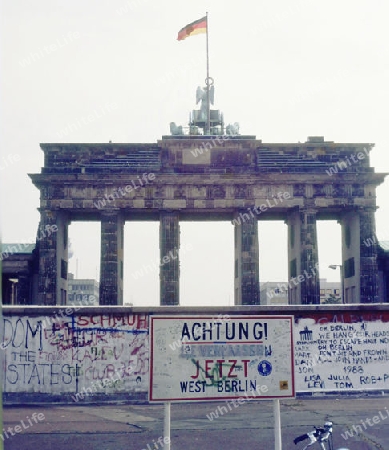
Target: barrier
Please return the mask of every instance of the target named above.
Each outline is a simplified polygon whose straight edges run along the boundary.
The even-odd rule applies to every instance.
[[[237,307],[170,307],[136,308],[111,306],[67,308],[55,307],[4,307],[0,335],[1,348],[3,352],[3,390],[5,402],[58,402],[71,403],[104,401],[147,402],[149,387],[149,315],[192,315],[205,314],[224,318],[236,315],[294,315],[294,343],[295,387],[298,394],[345,393],[387,390],[389,385],[389,355],[387,349],[389,338],[389,308],[387,304],[360,305],[340,305]],[[172,342],[170,346],[179,348],[182,343]],[[277,349],[267,348],[268,353]]]

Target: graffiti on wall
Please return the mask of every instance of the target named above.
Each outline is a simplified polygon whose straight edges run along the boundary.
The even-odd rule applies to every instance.
[[[318,391],[365,390],[370,389],[385,390],[389,389],[389,316],[386,312],[378,315],[368,314],[315,315],[311,317],[301,317],[295,320],[294,340],[295,344],[295,370],[296,388],[297,392]]]
[[[44,317],[29,316],[17,317],[4,317],[0,336],[4,353],[3,359],[4,369],[3,392],[30,392],[55,394],[78,393],[82,392],[86,395],[101,392],[106,393],[147,391],[148,387],[149,354],[148,345],[148,316],[144,314],[101,314],[92,316],[86,315],[76,315],[61,317],[51,321]]]
[[[0,344],[3,351],[3,393],[41,393],[55,395],[69,395],[68,400],[78,401],[92,394],[112,394],[123,393],[129,399],[138,393],[147,394],[149,387],[149,314],[131,314],[102,314],[90,315],[80,314],[51,318],[40,316],[4,316],[0,331]],[[342,391],[349,390],[389,390],[389,313],[336,314],[315,312],[295,316],[294,331],[294,357],[296,392]]]

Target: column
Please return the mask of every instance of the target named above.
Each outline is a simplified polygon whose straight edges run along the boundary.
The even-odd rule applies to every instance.
[[[366,208],[361,212],[359,213],[360,233],[360,303],[376,303],[380,302],[379,293],[379,280],[378,275],[377,252],[378,241],[376,237],[375,220],[375,209],[371,208]]]
[[[57,234],[57,265],[58,269],[57,274],[57,298],[56,305],[66,305],[67,298],[68,284],[68,228],[69,222],[67,218],[63,212],[58,212],[57,217],[57,225],[58,229]]]
[[[68,259],[68,220],[65,213],[51,210],[41,209],[41,217],[37,237],[37,253],[39,257],[38,288],[38,304],[43,305],[52,305],[63,304],[64,299],[66,299],[67,285]]]
[[[18,276],[17,303],[19,305],[27,305],[31,304],[31,287],[32,289],[31,277],[32,275],[28,274]]]
[[[13,296],[13,284],[10,280],[8,274],[4,274],[4,271],[2,274],[2,304],[5,305],[10,305],[12,304]]]
[[[100,297],[99,301],[100,305],[123,305],[123,246],[124,222],[119,211],[114,211],[106,211],[101,213],[101,246],[100,269]]]
[[[301,267],[301,234],[300,213],[298,209],[289,212],[286,222],[288,226],[288,280],[297,279],[298,274],[302,274]],[[288,290],[288,296],[289,304],[301,304],[301,283],[294,284],[291,280],[286,287]]]
[[[301,297],[301,304],[320,304],[320,285],[318,259],[317,233],[316,220],[316,210],[312,209],[300,210],[300,244],[301,266],[301,271],[297,272],[297,276],[291,279],[290,283],[300,287]]]
[[[259,260],[258,237],[258,222],[256,216],[252,217],[249,213],[241,212],[235,216],[233,221],[235,228],[235,305],[260,305],[259,282]]]
[[[161,212],[160,217],[160,233],[159,237],[160,253],[160,305],[179,305],[179,286],[180,264],[179,260],[180,238],[179,213],[175,212]]]
[[[340,222],[342,229],[342,263],[343,285],[343,299],[344,303],[360,303],[360,292],[361,288],[360,283],[360,260],[361,250],[360,227],[360,215],[356,210],[343,211]]]

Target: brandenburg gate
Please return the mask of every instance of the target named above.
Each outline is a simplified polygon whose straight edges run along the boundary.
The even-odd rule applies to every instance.
[[[294,304],[319,304],[318,247],[316,225],[318,220],[338,220],[342,229],[342,260],[345,303],[372,303],[380,301],[377,268],[377,248],[376,239],[369,247],[363,243],[375,236],[376,186],[382,183],[386,174],[376,173],[370,165],[369,155],[373,145],[364,143],[336,143],[313,136],[303,143],[265,143],[252,136],[243,136],[232,132],[200,136],[193,125],[188,136],[172,124],[172,134],[153,144],[118,143],[94,144],[40,144],[44,154],[44,166],[39,174],[29,175],[40,192],[40,229],[56,225],[58,231],[46,236],[37,243],[39,264],[38,283],[38,303],[44,305],[66,304],[68,261],[68,225],[74,221],[101,221],[100,305],[119,305],[123,303],[123,257],[132,257],[123,254],[123,234],[125,221],[159,221],[160,261],[172,251],[180,253],[180,221],[230,221],[235,230],[235,305],[259,305],[259,267],[258,220],[284,220],[288,227],[288,265],[289,280],[299,280],[289,284],[289,303]],[[178,257],[160,265],[160,305],[180,305],[179,289],[180,263]]]

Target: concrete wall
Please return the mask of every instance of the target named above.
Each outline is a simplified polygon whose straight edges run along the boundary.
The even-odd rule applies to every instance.
[[[41,308],[31,307],[9,309],[5,308],[1,334],[2,347],[4,351],[3,360],[4,367],[3,390],[6,400],[39,401],[43,400],[73,402],[91,399],[87,397],[110,399],[119,398],[125,400],[145,399],[148,387],[148,315],[142,312],[134,313],[127,309],[115,308]]]
[[[137,308],[123,307],[83,307],[66,309],[57,307],[3,307],[4,315],[0,330],[1,348],[3,352],[3,389],[5,402],[31,402],[42,401],[72,403],[115,400],[126,401],[147,401],[149,385],[149,315],[154,314],[176,315],[201,314],[231,316],[235,314],[275,315],[284,314],[294,315],[295,383],[297,392],[309,393],[370,390],[388,390],[389,383],[389,305],[379,305],[253,306],[208,308],[180,307]]]

